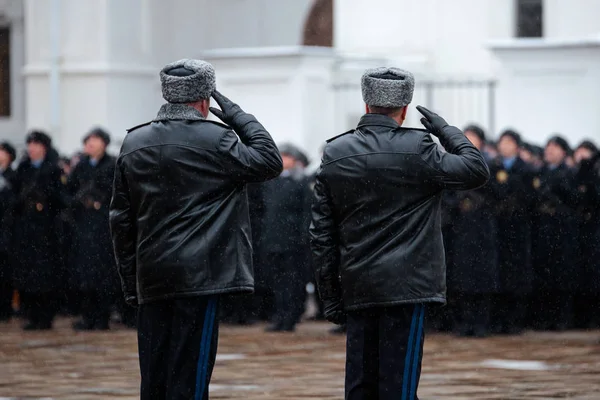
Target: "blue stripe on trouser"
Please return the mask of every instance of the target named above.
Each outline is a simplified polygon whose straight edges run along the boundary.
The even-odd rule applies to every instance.
[[[417,375],[419,360],[420,362],[420,352],[421,342],[423,334],[424,310],[425,306],[421,304],[420,309],[420,313],[417,332],[415,349],[414,350],[414,355],[412,369],[411,386],[409,395],[409,399],[413,399],[416,398]]]
[[[211,351],[212,338],[213,332],[214,322],[216,314],[216,298],[209,299],[207,304],[203,326],[203,330],[197,368],[195,400],[201,400],[204,394],[206,386],[206,376],[208,368],[208,363]]]
[[[413,314],[410,330],[409,338],[407,344],[406,354],[404,368],[404,372],[402,384],[402,400],[407,400],[409,385],[408,380],[409,382],[410,365],[414,343],[414,337],[417,326],[419,310],[420,305],[414,305]]]

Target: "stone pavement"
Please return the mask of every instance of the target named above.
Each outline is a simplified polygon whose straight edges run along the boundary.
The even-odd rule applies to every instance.
[[[570,332],[566,333],[530,333],[517,337],[498,337],[486,339],[458,339],[448,335],[429,335],[426,341],[423,371],[419,393],[420,399],[600,399],[600,332]],[[139,384],[135,332],[116,329],[110,332],[88,333],[74,333],[69,329],[70,321],[62,318],[51,333],[22,333],[17,321],[0,325],[0,399],[137,399]],[[295,334],[267,334],[262,332],[262,326],[246,327],[222,327],[218,358],[211,388],[211,399],[343,399],[344,337],[327,335],[330,325],[322,323],[304,323]]]

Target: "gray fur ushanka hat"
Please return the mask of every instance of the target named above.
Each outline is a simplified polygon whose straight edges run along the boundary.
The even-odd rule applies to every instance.
[[[414,77],[410,72],[398,68],[388,67],[381,67],[366,70],[362,77],[361,84],[363,101],[369,106],[373,106],[391,108],[399,108],[408,105],[412,100],[415,82]]]
[[[214,67],[209,63],[201,60],[187,59],[183,59],[178,61],[168,64],[160,71],[160,75],[163,98],[170,103],[189,103],[205,99],[209,99],[216,88],[216,77]]]

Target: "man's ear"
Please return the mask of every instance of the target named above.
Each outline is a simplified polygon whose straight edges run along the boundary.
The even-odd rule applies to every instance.
[[[408,105],[404,107],[403,106],[401,113],[401,117],[403,121],[405,120],[407,115]]]
[[[202,115],[206,118],[207,118],[209,114],[210,100],[211,99],[203,99],[200,104],[200,111]]]
[[[366,103],[365,106],[365,111],[367,114],[370,113],[370,110],[368,105]]]

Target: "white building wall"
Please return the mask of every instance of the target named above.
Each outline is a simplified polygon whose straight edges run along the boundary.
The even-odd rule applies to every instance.
[[[312,159],[318,162],[320,148],[325,139],[335,134],[335,120],[334,97],[332,77],[335,55],[331,49],[315,49],[296,47],[236,49],[209,51],[202,54],[203,58],[211,62],[217,71],[217,87],[246,111],[255,115],[271,134],[277,143],[290,142],[306,150]]]
[[[551,39],[565,39],[582,38],[600,35],[600,1],[594,0],[544,0],[544,37]]]
[[[193,58],[210,48],[282,45],[296,45],[300,42],[305,15],[308,11],[310,0],[282,0],[275,3],[269,0],[175,0],[167,2],[162,0],[60,0],[61,36],[60,49],[59,122],[53,127],[52,104],[57,101],[53,99],[50,84],[51,58],[50,31],[53,0],[25,0],[25,18],[27,22],[26,53],[24,68],[27,116],[24,120],[27,128],[42,128],[50,131],[58,148],[63,152],[71,153],[81,148],[80,139],[92,126],[99,125],[109,129],[115,138],[113,149],[117,149],[127,128],[152,119],[162,102],[158,70],[165,64],[181,58]]]
[[[423,60],[420,73],[428,75],[461,77],[492,76],[494,72],[494,59],[484,43],[492,38],[501,38],[513,36],[514,15],[513,2],[505,0],[418,0],[336,0],[335,7],[334,41],[337,49],[342,52],[368,54],[387,57],[418,58]]]
[[[82,135],[93,125],[100,124],[114,133],[116,149],[127,128],[151,119],[162,102],[158,72],[164,64],[181,58],[207,56],[217,49],[275,47],[282,49],[300,45],[305,20],[312,0],[126,0],[61,0],[60,89],[60,121],[57,127],[52,126],[52,103],[50,85],[50,0],[0,0],[0,14],[8,7],[24,10],[24,16],[13,17],[15,46],[13,83],[18,96],[14,96],[13,119],[0,122],[0,132],[23,132],[18,134],[8,133],[21,141],[26,127],[51,129],[60,150],[69,153],[79,148]],[[272,72],[283,68],[279,57],[222,57],[215,60],[221,83],[231,96],[256,107],[255,113],[269,125],[279,140],[290,139],[315,151],[324,139],[351,127],[364,110],[360,97],[360,76],[365,67],[384,64],[401,66],[415,72],[419,84],[430,80],[513,79],[514,75],[506,73],[506,62],[487,48],[491,39],[511,39],[515,33],[514,1],[505,0],[336,0],[334,10],[334,50],[329,61],[306,60],[298,53],[294,70],[298,77],[288,77],[285,85],[265,82],[270,78],[263,73],[260,80],[253,81],[258,65]],[[600,0],[545,0],[544,32],[550,38],[579,37],[598,34],[597,16],[600,12]],[[477,92],[467,89],[436,91],[432,107],[459,126],[473,121],[485,125],[491,120],[486,109],[489,99],[481,89]],[[334,105],[308,108],[288,116],[288,124],[278,115],[280,104],[321,103],[329,95]],[[317,109],[333,107],[335,118],[323,125],[316,122]],[[415,92],[414,104],[432,101],[422,84]],[[346,63],[358,54],[366,60],[349,68]],[[412,109],[408,123],[418,127],[418,116]],[[519,87],[505,82],[502,89]],[[496,133],[504,122],[499,121],[494,128]],[[549,55],[545,60],[552,64],[555,58]],[[21,65],[25,74],[18,74]],[[508,98],[503,94],[497,101]]]
[[[491,46],[504,67],[499,77],[497,116],[500,127],[516,129],[543,145],[550,136],[557,133],[563,135],[574,146],[585,139],[592,139],[600,143],[600,115],[597,111],[600,103],[600,39],[595,40],[581,41],[556,41],[544,42],[535,40],[517,43],[511,42],[500,42]]]

